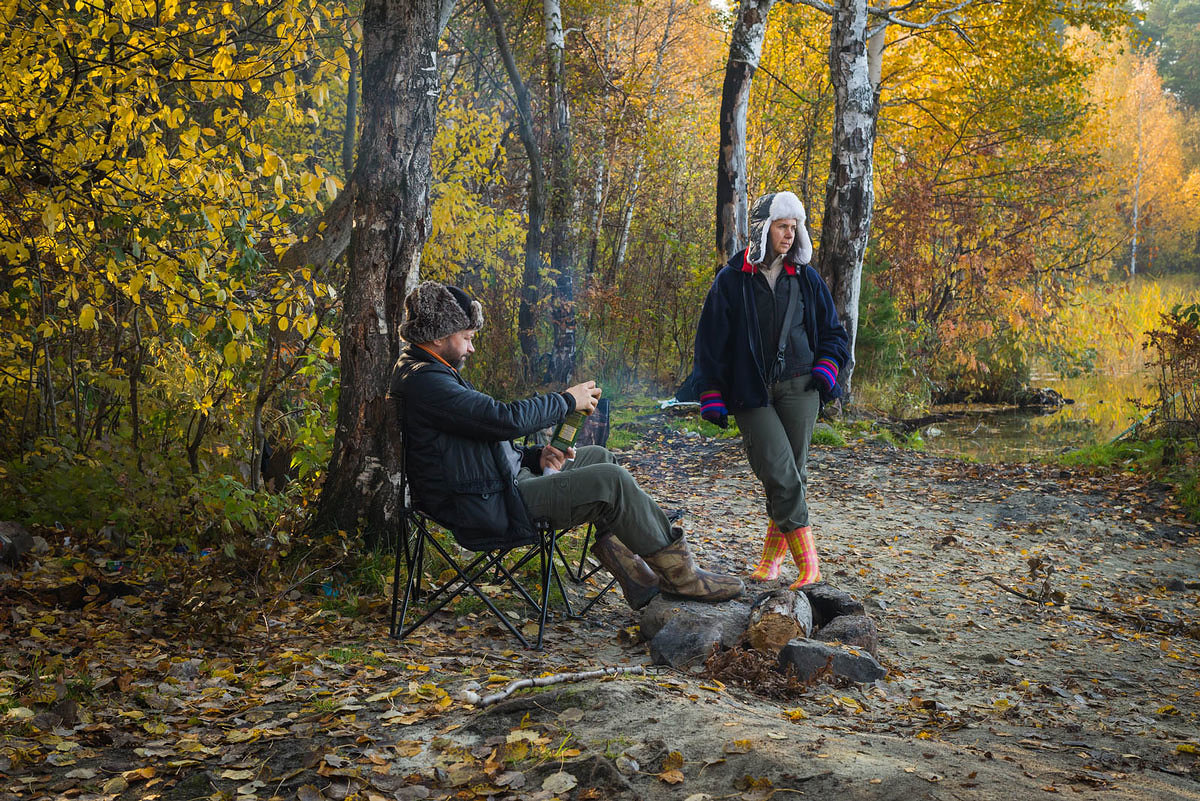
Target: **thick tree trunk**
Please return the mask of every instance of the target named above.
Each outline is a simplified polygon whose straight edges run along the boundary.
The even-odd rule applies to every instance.
[[[574,372],[576,355],[576,322],[574,290],[574,239],[571,228],[574,205],[572,150],[569,104],[565,79],[565,34],[562,24],[560,0],[544,0],[544,14],[547,55],[547,78],[551,101],[552,123],[550,137],[551,150],[549,224],[548,235],[551,273],[554,278],[555,288],[551,309],[553,340],[546,376],[548,383],[567,383]]]
[[[546,187],[542,156],[533,125],[532,110],[528,90],[518,71],[507,37],[503,20],[494,0],[484,0],[484,6],[492,25],[499,52],[515,94],[517,103],[519,136],[526,151],[530,173],[527,206],[528,221],[525,241],[523,273],[518,312],[518,341],[521,348],[527,378],[532,378],[534,367],[539,359],[534,311],[538,301],[542,270],[542,248],[546,201]]]
[[[867,41],[868,12],[866,0],[836,0],[833,16],[829,59],[835,99],[835,113],[831,159],[817,268],[831,289],[837,311],[850,337],[850,358],[838,377],[850,402],[863,258],[867,246],[873,211],[873,156],[879,100],[879,63],[883,42],[882,28]]]
[[[746,143],[747,108],[753,76],[759,66],[768,13],[776,0],[741,0],[736,23],[733,31],[723,87],[719,121],[720,137],[717,177],[716,243],[720,258],[718,269],[735,253],[743,249],[748,233]]]
[[[438,90],[437,48],[442,1],[427,0],[366,0],[363,16],[362,69],[362,130],[355,173],[354,227],[350,238],[348,279],[343,295],[343,328],[341,338],[341,381],[336,432],[327,476],[311,526],[316,530],[356,530],[364,520],[369,540],[393,528],[399,503],[400,440],[393,409],[386,397],[391,373],[401,347],[398,332],[406,292],[419,280],[420,256],[430,228],[431,147],[435,128]]]

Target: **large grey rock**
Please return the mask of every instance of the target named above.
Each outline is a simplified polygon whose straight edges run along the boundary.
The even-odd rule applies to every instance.
[[[865,615],[844,615],[835,618],[817,630],[813,638],[825,642],[839,642],[864,649],[878,659],[878,630],[873,620]]]
[[[732,647],[740,642],[748,624],[750,605],[737,599],[716,604],[678,599],[658,595],[641,611],[640,624],[642,639],[651,640],[672,620],[680,617],[715,622],[720,630],[722,647]]]
[[[715,647],[719,647],[722,639],[722,627],[720,621],[713,618],[680,615],[671,619],[650,639],[651,664],[668,666],[679,669],[703,663]]]
[[[20,524],[13,522],[0,522],[0,561],[14,567],[22,557],[34,547],[34,540],[28,531]]]
[[[874,657],[864,651],[850,647],[840,647],[813,640],[796,639],[791,641],[780,650],[779,665],[786,672],[792,669],[802,681],[810,681],[828,664],[834,674],[858,682],[872,682],[885,676],[887,672]]]
[[[865,607],[848,593],[824,582],[805,586],[801,590],[807,597],[813,609],[814,625],[819,628],[835,618],[845,615],[861,615],[865,613]]]

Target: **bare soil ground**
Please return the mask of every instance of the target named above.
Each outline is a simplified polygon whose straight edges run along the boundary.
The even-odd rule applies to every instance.
[[[60,559],[6,577],[0,601],[0,702],[0,798],[162,799],[345,798],[679,799],[833,797],[848,799],[968,799],[1081,797],[1200,800],[1200,532],[1182,520],[1163,488],[1127,475],[1095,475],[1039,466],[979,466],[865,442],[841,449],[817,448],[811,464],[811,502],[825,578],[863,601],[881,629],[880,657],[890,676],[870,687],[821,683],[788,691],[748,655],[741,670],[678,672],[648,666],[647,646],[637,641],[637,616],[613,597],[582,621],[555,620],[543,652],[524,651],[484,616],[468,611],[441,619],[402,644],[387,639],[384,598],[361,598],[356,615],[293,591],[275,596],[200,572],[215,611],[171,604],[171,585],[67,610],[44,592],[64,578]],[[622,457],[663,506],[685,508],[684,525],[704,564],[746,574],[765,531],[761,495],[737,442],[677,434],[663,428]],[[647,673],[525,690],[483,711],[458,699],[464,687],[493,691],[512,679],[640,664]]]

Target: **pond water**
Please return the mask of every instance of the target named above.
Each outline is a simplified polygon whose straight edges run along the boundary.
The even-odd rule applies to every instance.
[[[1076,402],[1057,409],[1001,409],[960,405],[933,407],[932,413],[966,411],[964,416],[931,425],[942,434],[933,437],[930,425],[921,430],[930,452],[971,457],[982,462],[1012,462],[1029,461],[1085,446],[1111,441],[1144,415],[1136,403],[1152,395],[1151,376],[1142,373],[1122,376],[1096,375],[1067,379],[1048,376],[1031,381],[1033,387],[1053,389]]]

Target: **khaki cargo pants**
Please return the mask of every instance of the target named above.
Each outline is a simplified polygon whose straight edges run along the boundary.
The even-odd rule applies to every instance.
[[[639,555],[653,554],[670,544],[670,523],[661,509],[639,486],[627,470],[619,465],[611,452],[600,446],[577,447],[575,459],[567,463],[562,471],[548,476],[538,476],[523,468],[517,478],[517,486],[531,517],[545,519],[556,528],[567,528],[593,522],[599,533],[611,532],[629,549]]]
[[[804,388],[810,379],[808,375],[777,382],[769,388],[771,406],[741,410],[734,413],[751,467],[765,489],[767,514],[785,532],[809,525],[809,512],[806,501],[807,483],[807,457],[820,405],[819,393],[815,389],[807,392]]]

